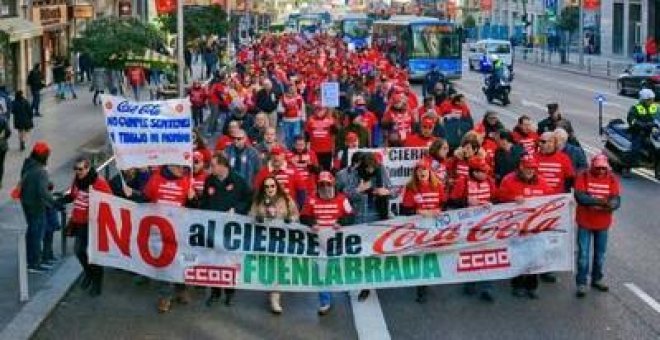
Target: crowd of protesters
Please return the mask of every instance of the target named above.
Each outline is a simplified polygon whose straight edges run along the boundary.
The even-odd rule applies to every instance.
[[[189,92],[195,125],[193,169],[172,165],[148,169],[127,169],[108,183],[91,169],[87,160],[81,159],[76,164],[72,188],[63,200],[75,203],[68,229],[76,238],[76,253],[86,273],[81,285],[95,295],[101,294],[102,268],[88,263],[85,253],[89,187],[108,192],[139,202],[152,202],[253,216],[258,221],[281,219],[286,223],[299,222],[317,230],[388,219],[393,216],[389,202],[397,195],[377,153],[360,152],[359,148],[428,147],[428,156],[419,161],[401,195],[402,202],[398,214],[436,216],[442,211],[479,205],[512,202],[522,203],[532,197],[573,192],[577,201],[578,251],[577,296],[586,295],[591,262],[591,286],[600,291],[609,289],[603,280],[604,254],[613,211],[619,207],[619,185],[604,156],[598,155],[588,162],[569,122],[555,103],[548,104],[548,118],[536,125],[529,116],[521,116],[515,126],[507,127],[494,112],[486,112],[482,120],[475,122],[466,98],[442,80],[430,85],[426,97],[420,99],[408,82],[406,70],[390,63],[385,55],[374,49],[349,51],[344,43],[334,37],[319,35],[309,39],[296,35],[265,36],[255,44],[238,50],[236,70],[232,72],[215,71],[209,84],[194,83]],[[539,281],[556,282],[553,272],[540,275],[523,275],[512,279],[513,295],[537,299]],[[157,307],[160,312],[168,312],[175,302],[186,304],[190,301],[187,286],[162,283]],[[339,83],[340,95],[338,108],[321,107],[320,84],[329,81]],[[492,281],[464,284],[464,292],[488,302],[494,301]],[[272,313],[282,313],[284,302],[280,293],[272,292],[267,296]],[[319,293],[319,314],[326,314],[331,306],[331,293]],[[221,299],[222,289],[212,289],[206,302],[209,307]],[[427,287],[417,287],[416,300],[422,304],[427,298]],[[226,288],[224,303],[232,305],[235,292]],[[369,290],[359,293],[360,300],[369,299]],[[593,262],[590,253],[592,239],[594,243]]]

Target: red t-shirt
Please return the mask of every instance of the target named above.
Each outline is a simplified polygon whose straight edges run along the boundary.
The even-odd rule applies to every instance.
[[[543,177],[547,184],[554,189],[555,193],[561,193],[565,192],[565,182],[575,176],[571,159],[563,152],[556,152],[552,154],[546,154],[538,153],[536,156],[539,166],[538,170],[539,176]]]
[[[443,185],[439,184],[434,187],[429,183],[422,183],[417,188],[413,189],[406,186],[404,190],[402,205],[407,208],[414,209],[417,213],[421,210],[430,210],[441,209],[442,205],[445,200],[445,191]]]
[[[554,194],[554,189],[547,185],[543,178],[537,175],[535,180],[530,183],[524,182],[520,180],[516,172],[513,172],[506,175],[500,184],[497,195],[498,199],[504,202],[510,202],[515,201],[518,197],[527,198],[544,196]]]
[[[78,188],[74,182],[70,190],[70,194],[73,199],[73,207],[71,213],[71,222],[78,224],[87,224],[89,219],[89,189],[85,190]],[[112,193],[111,189],[106,180],[99,175],[91,187],[95,190],[105,193]]]
[[[460,177],[453,187],[449,197],[455,200],[467,199],[469,203],[471,199],[475,199],[482,203],[493,202],[497,191],[494,181],[490,177],[482,181],[478,181],[468,177]]]
[[[512,136],[514,142],[522,146],[526,153],[533,156],[536,154],[537,143],[539,138],[538,134],[536,132],[532,132],[527,134],[523,134],[517,131],[513,131]]]
[[[309,135],[310,147],[313,150],[317,153],[332,153],[334,150],[334,128],[335,122],[334,118],[327,116],[320,118],[314,115],[308,119],[305,125],[305,132]]]
[[[393,129],[399,133],[402,142],[406,142],[405,141],[412,133],[413,118],[411,114],[407,111],[400,112],[395,112],[392,110],[388,110],[385,114],[383,118],[383,123],[390,123],[393,125]]]
[[[155,203],[162,203],[171,204],[179,206],[183,206],[187,200],[189,190],[191,186],[190,176],[185,176],[175,179],[168,179],[163,176],[160,171],[154,171],[151,175],[144,189],[144,193],[148,200]]]
[[[318,197],[314,196],[307,200],[301,212],[301,216],[308,216],[313,217],[316,221],[316,225],[322,228],[331,228],[337,225],[339,219],[352,214],[353,210],[348,199],[343,194],[337,193],[334,198],[325,200]]]

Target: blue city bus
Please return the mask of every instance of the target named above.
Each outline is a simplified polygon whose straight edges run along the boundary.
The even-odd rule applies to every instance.
[[[360,48],[369,47],[371,43],[371,26],[372,20],[365,14],[346,14],[339,22],[339,28],[342,38],[346,44],[355,48]]]
[[[305,33],[314,34],[320,32],[324,26],[324,20],[322,14],[301,14],[297,19],[297,32],[301,33]]]
[[[459,33],[454,23],[440,20],[436,18],[413,16],[393,16],[388,20],[381,20],[373,22],[372,44],[388,55],[392,61],[407,68],[410,78],[418,80],[423,78],[433,67],[437,67],[449,79],[459,79],[462,75],[461,43]]]

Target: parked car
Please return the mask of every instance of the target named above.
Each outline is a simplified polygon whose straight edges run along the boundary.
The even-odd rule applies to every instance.
[[[486,40],[481,40],[471,45],[469,49],[468,60],[470,70],[480,70],[480,60],[485,55],[490,56],[494,54],[496,55],[511,69],[513,60],[512,55],[513,51],[510,42],[506,40],[484,39]]]
[[[655,93],[657,98],[660,94],[660,64],[654,63],[640,63],[632,66],[624,71],[617,79],[617,89],[620,95],[632,95],[637,96],[638,92],[643,88],[647,88],[652,89]]]

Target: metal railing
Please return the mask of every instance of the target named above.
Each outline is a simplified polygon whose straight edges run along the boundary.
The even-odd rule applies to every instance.
[[[625,70],[631,67],[633,62],[624,60],[616,61],[598,56],[584,55],[582,66],[579,61],[579,54],[575,52],[564,54],[559,51],[551,51],[547,49],[539,48],[535,48],[515,47],[513,57],[515,61],[536,64],[542,64],[580,72],[585,74],[610,78],[614,79]]]
[[[29,300],[29,288],[27,263],[26,234],[27,230],[25,227],[24,229],[16,229],[17,233],[18,265],[19,289],[19,299],[21,302],[25,302]],[[68,239],[65,231],[65,227],[67,219],[67,213],[65,208],[60,211],[60,220],[61,228],[60,233],[61,241],[61,258],[67,257]],[[98,173],[102,173],[107,180],[110,180],[111,170],[110,166],[115,159],[113,155],[98,166],[94,162],[96,158],[92,156],[92,165],[96,167]],[[100,155],[103,152],[99,150],[99,152],[96,156]]]

